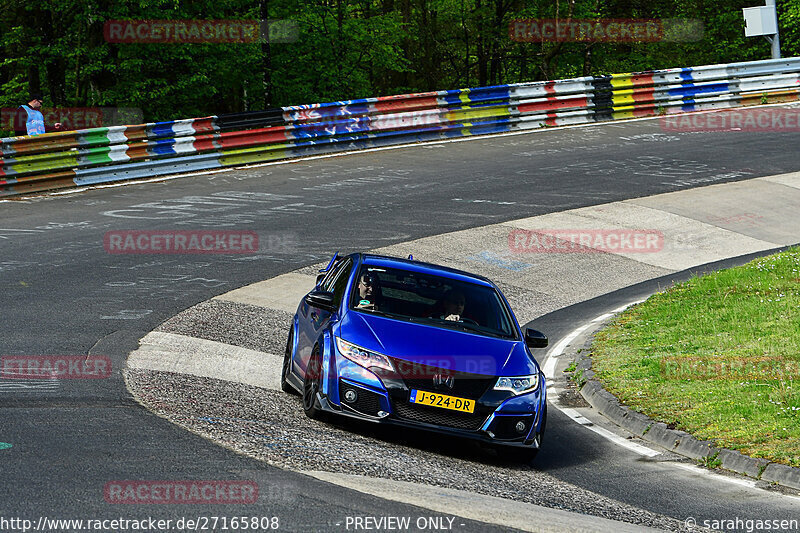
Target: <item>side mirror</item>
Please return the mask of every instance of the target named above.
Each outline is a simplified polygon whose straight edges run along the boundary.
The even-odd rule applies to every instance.
[[[334,301],[334,296],[332,292],[320,291],[315,290],[305,296],[305,302],[310,306],[331,312],[337,311],[337,306]]]
[[[548,346],[548,338],[542,333],[540,331],[529,328],[525,332],[525,341],[526,345],[530,348],[543,348]]]

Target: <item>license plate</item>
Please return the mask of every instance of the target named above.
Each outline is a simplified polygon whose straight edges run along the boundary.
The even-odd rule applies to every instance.
[[[467,413],[473,413],[475,408],[475,400],[467,399],[424,391],[411,390],[410,401],[412,403],[437,407]]]

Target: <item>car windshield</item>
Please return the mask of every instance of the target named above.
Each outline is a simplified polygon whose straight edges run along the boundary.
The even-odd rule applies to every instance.
[[[478,334],[508,338],[516,337],[511,317],[498,292],[492,287],[430,274],[421,273],[402,269],[370,265],[363,265],[354,283],[350,301],[350,309],[443,328],[460,330]]]

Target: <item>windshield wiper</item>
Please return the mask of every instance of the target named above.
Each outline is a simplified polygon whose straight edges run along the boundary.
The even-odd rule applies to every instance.
[[[469,322],[465,322],[442,319],[442,318],[429,317],[421,320],[431,321],[446,326],[456,326],[466,331],[475,332],[495,336],[502,336],[501,333],[476,324],[473,324]]]
[[[379,310],[364,308],[353,307],[351,309],[356,311],[369,313],[390,318],[400,318],[404,319],[408,317],[401,315],[397,314]]]
[[[473,324],[457,321],[448,320],[440,319],[440,323],[447,325],[454,325],[462,328],[467,330],[483,332],[484,331],[480,327]]]

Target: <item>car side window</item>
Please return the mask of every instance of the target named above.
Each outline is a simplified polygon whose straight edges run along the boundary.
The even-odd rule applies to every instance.
[[[345,291],[349,280],[353,265],[351,260],[347,260],[345,265],[343,265],[336,277],[332,285],[332,289],[330,289],[333,293],[334,297],[334,301],[337,305],[341,303]]]
[[[320,284],[319,288],[323,291],[330,291],[333,284],[339,273],[344,266],[347,261],[341,260],[338,263],[334,264],[328,272],[323,280]]]

